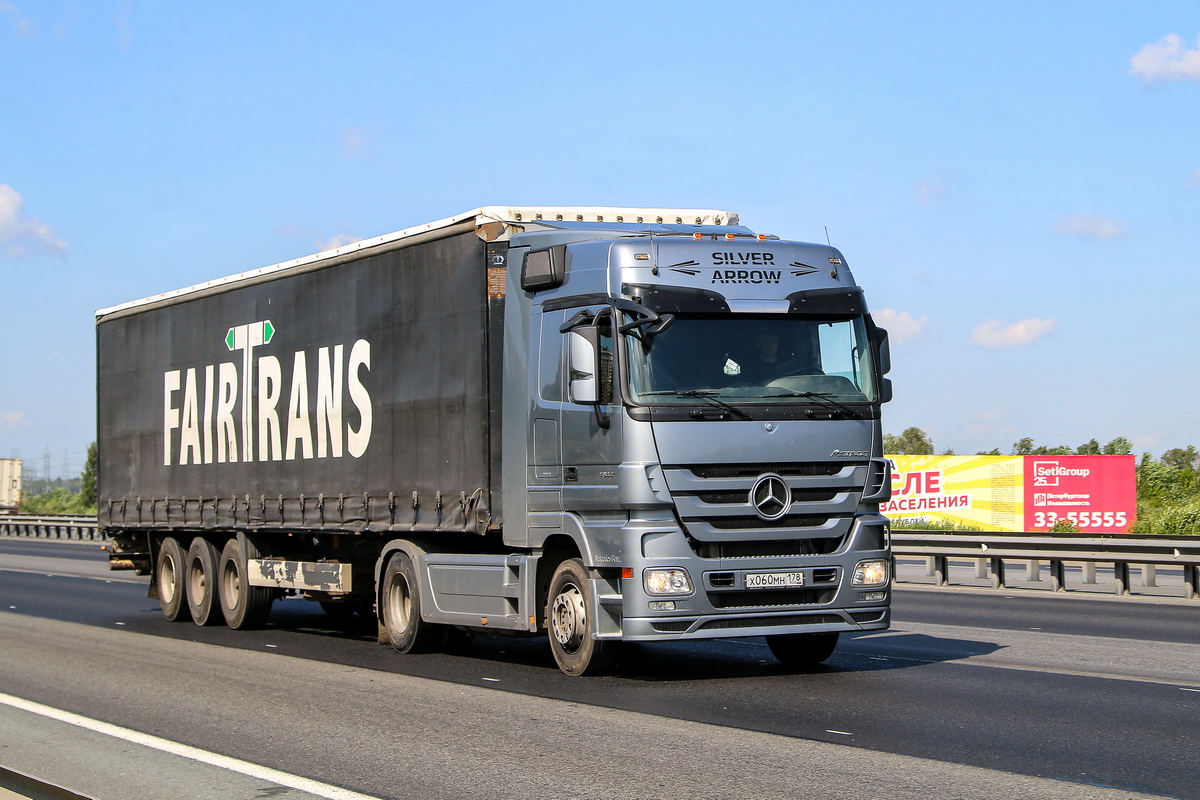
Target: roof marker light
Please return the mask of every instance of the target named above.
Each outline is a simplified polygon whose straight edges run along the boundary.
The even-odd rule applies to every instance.
[[[726,240],[730,240],[731,241],[735,239],[735,234],[731,233],[726,233],[724,237]]]
[[[757,237],[756,237],[758,241],[764,241],[767,239],[767,235],[763,234],[758,234]]]
[[[699,240],[703,239],[704,235],[700,232],[696,232],[692,234],[695,240]]]

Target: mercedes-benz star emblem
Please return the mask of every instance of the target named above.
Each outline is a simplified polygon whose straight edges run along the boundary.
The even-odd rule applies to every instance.
[[[776,474],[768,473],[759,477],[749,493],[749,502],[759,517],[768,521],[778,520],[786,514],[791,504],[791,491],[783,478]]]

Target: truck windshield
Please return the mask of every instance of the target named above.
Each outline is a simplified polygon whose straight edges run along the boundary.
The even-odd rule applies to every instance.
[[[641,404],[695,404],[697,395],[739,403],[787,404],[809,399],[845,402],[877,400],[876,383],[864,317],[821,319],[783,315],[679,315],[667,329],[654,336],[626,335],[631,398]]]

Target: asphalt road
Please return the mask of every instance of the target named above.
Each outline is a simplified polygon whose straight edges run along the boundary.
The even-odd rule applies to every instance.
[[[542,640],[478,638],[464,653],[403,657],[375,643],[373,626],[340,627],[314,604],[293,599],[277,604],[266,630],[241,632],[163,621],[141,578],[105,571],[96,545],[0,539],[0,693],[377,797],[663,798],[852,797],[1091,798],[1153,795],[1200,799],[1200,602],[1051,597],[1031,593],[962,589],[897,591],[893,631],[845,639],[827,666],[807,674],[777,665],[760,639],[631,647],[616,676],[575,680],[560,674]],[[90,731],[78,751],[103,755],[104,770],[88,759],[62,759],[66,724],[0,703],[0,764],[54,778],[99,797],[130,796],[129,782],[148,764],[138,797],[322,796],[210,766],[199,772],[196,760],[153,756]],[[51,756],[28,741],[56,742]]]

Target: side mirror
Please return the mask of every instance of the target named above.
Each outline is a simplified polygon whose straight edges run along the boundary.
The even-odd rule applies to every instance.
[[[890,348],[888,333],[885,329],[872,325],[871,330],[871,338],[876,342],[879,360],[880,373],[885,375],[889,373],[891,369]]]
[[[884,378],[881,383],[880,394],[880,403],[889,403],[893,398],[893,391],[891,379]]]
[[[598,329],[594,326],[581,326],[569,332],[569,395],[571,402],[579,404],[595,404],[599,402],[599,382],[598,378],[599,366],[599,342]]]

